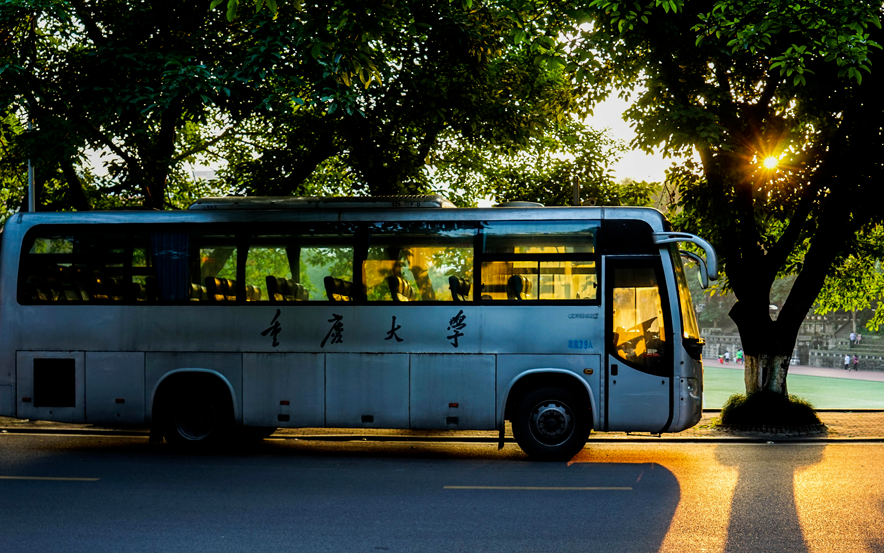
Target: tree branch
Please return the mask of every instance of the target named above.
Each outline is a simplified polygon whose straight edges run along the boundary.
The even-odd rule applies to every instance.
[[[229,128],[224,130],[221,134],[186,151],[175,156],[171,159],[172,163],[176,163],[185,159],[195,154],[206,150],[210,147],[222,140],[231,134],[233,128]],[[233,133],[234,135],[238,135],[241,133]]]
[[[77,211],[91,211],[92,207],[85,195],[81,182],[70,160],[62,160],[60,163],[61,169],[69,188],[70,199],[73,206]]]

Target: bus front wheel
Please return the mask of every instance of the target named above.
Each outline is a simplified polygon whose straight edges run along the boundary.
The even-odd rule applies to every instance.
[[[570,391],[556,387],[532,390],[520,398],[512,424],[514,438],[521,448],[531,459],[546,461],[568,461],[583,448],[591,430],[590,410],[583,400]]]
[[[233,413],[229,395],[217,385],[180,387],[165,400],[162,433],[167,442],[175,446],[193,449],[219,444],[227,437],[233,427]]]

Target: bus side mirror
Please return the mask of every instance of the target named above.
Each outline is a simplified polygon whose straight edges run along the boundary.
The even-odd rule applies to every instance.
[[[653,233],[654,243],[658,245],[681,242],[687,242],[692,243],[700,247],[706,255],[706,261],[703,272],[706,276],[707,280],[718,281],[718,266],[717,257],[714,248],[706,241],[692,234],[680,232],[665,232],[663,233]]]
[[[702,257],[692,252],[683,250],[679,250],[679,254],[683,257],[687,258],[697,263],[700,269],[698,273],[699,281],[702,289],[707,289],[709,285],[708,273],[706,264]]]

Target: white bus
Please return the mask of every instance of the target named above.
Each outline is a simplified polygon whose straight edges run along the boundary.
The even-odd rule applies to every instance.
[[[644,208],[552,207],[506,204],[492,208],[458,209],[440,196],[391,198],[205,198],[186,211],[18,213],[3,228],[0,257],[0,416],[116,426],[147,426],[173,444],[195,447],[222,441],[235,432],[269,433],[280,427],[299,427],[499,430],[501,446],[505,421],[510,419],[516,441],[532,459],[568,459],[584,446],[590,431],[676,432],[694,426],[701,417],[702,346],[677,243],[690,241],[704,250],[703,278],[716,278],[715,252],[697,236],[674,232],[659,211]]]

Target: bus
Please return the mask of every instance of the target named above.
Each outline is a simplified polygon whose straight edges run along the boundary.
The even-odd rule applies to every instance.
[[[4,226],[0,248],[0,416],[121,427],[149,427],[153,436],[187,449],[222,443],[240,433],[266,437],[280,427],[497,430],[503,447],[505,421],[510,421],[515,442],[533,459],[566,460],[583,448],[591,431],[676,432],[696,425],[702,414],[702,344],[682,262],[683,253],[701,265],[701,280],[716,279],[715,250],[698,236],[674,231],[659,210],[627,207],[549,207],[517,201],[486,208],[457,208],[440,195],[378,198],[204,198],[182,211],[43,212],[14,214]],[[680,251],[679,243],[691,243],[706,256]]]

